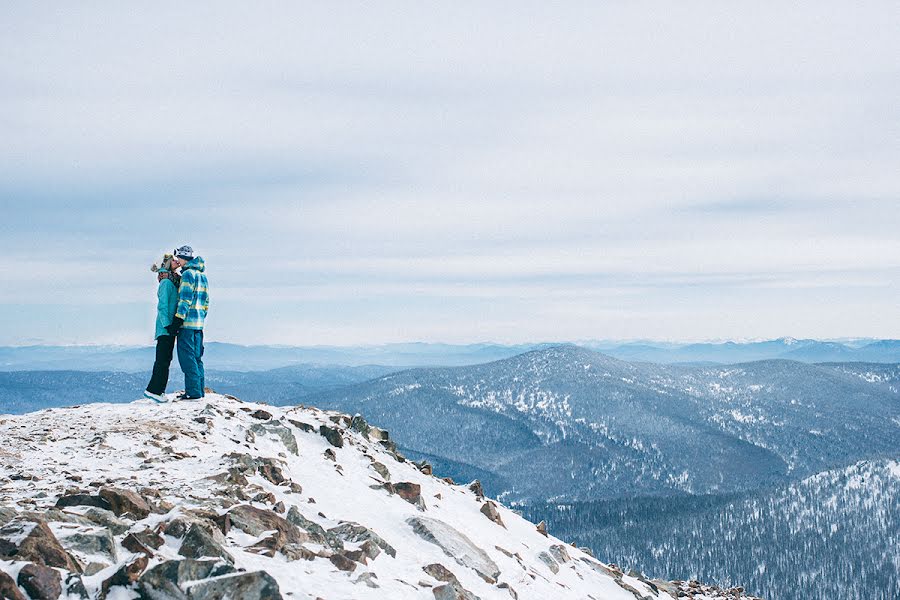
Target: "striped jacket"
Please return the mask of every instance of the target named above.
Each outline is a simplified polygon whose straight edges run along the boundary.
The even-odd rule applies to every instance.
[[[205,264],[202,258],[198,256],[183,266],[181,283],[179,288],[178,301],[175,316],[184,320],[182,327],[186,329],[202,330],[209,307],[209,300],[207,280],[205,273]]]

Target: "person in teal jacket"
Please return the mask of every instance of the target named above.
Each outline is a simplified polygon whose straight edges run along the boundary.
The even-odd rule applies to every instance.
[[[178,301],[173,321],[166,329],[170,334],[177,335],[177,351],[179,362],[185,377],[185,393],[178,398],[192,400],[202,398],[205,392],[205,372],[202,357],[204,352],[203,339],[203,331],[206,317],[209,307],[208,283],[203,258],[194,255],[192,247],[184,245],[175,250],[172,265],[181,268],[182,281],[179,288]]]
[[[174,319],[178,300],[178,288],[180,284],[180,276],[176,273],[172,254],[165,254],[160,266],[154,264],[150,271],[156,272],[159,283],[157,293],[158,298],[155,337],[157,343],[155,360],[150,381],[144,393],[145,396],[157,402],[166,402],[165,391],[168,383],[169,371],[176,339],[167,329]]]

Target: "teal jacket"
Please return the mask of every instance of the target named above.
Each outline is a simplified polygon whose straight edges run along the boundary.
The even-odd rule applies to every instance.
[[[170,334],[165,328],[172,323],[175,314],[178,297],[178,291],[175,285],[170,279],[166,278],[159,283],[158,290],[158,299],[155,338],[156,340],[161,336]]]
[[[186,329],[202,330],[209,307],[209,300],[207,280],[205,272],[205,264],[202,258],[197,256],[182,267],[182,278],[178,294],[178,301],[175,316],[184,320],[182,327]]]

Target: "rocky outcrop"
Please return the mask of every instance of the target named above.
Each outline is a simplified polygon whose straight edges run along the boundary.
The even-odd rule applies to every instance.
[[[488,582],[495,582],[500,574],[500,569],[484,550],[478,547],[466,536],[448,524],[433,518],[421,517],[411,517],[406,521],[417,535],[441,548],[447,556],[452,557],[458,564],[472,569]]]
[[[45,521],[29,521],[19,518],[12,520],[0,529],[0,558],[7,560],[29,561],[39,565],[64,569],[74,572],[81,572],[81,567],[66,551],[61,545]]]

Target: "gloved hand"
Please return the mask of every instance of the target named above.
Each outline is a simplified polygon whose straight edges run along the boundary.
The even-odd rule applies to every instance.
[[[169,336],[170,335],[174,336],[181,327],[183,323],[183,319],[176,316],[173,320],[171,324],[165,328],[169,332]]]

